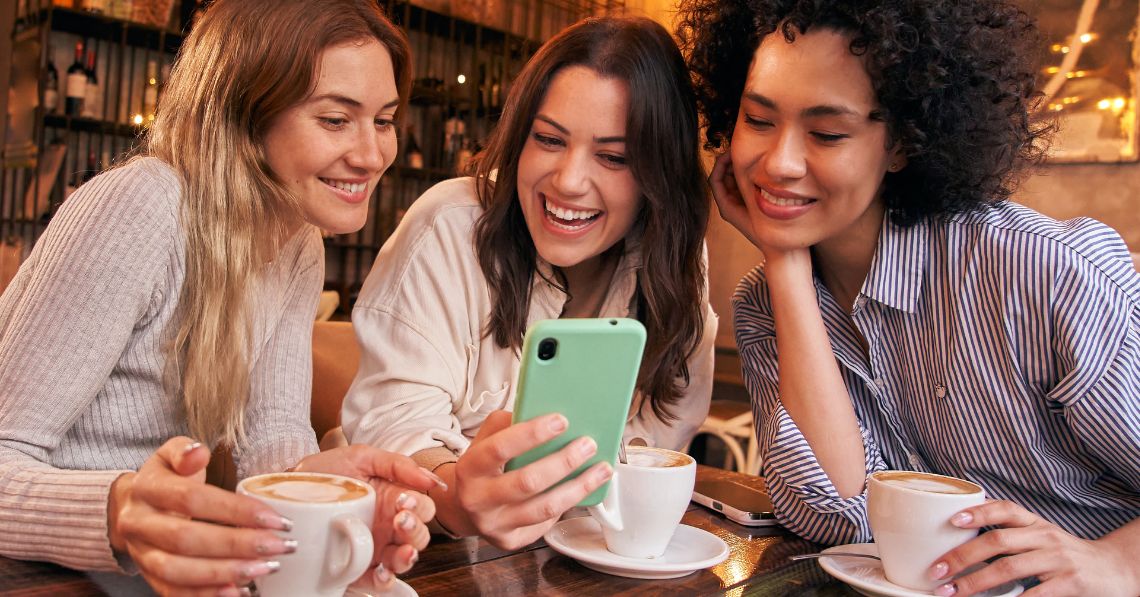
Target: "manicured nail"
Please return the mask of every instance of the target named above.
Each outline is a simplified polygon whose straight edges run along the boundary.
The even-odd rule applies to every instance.
[[[956,514],[951,517],[950,522],[954,525],[960,527],[970,524],[973,520],[973,516],[968,512],[963,511]]]
[[[413,550],[408,560],[407,564],[410,569],[418,560],[418,551]]]
[[[425,468],[420,467],[421,471],[440,488],[445,491],[449,490],[448,489],[448,485],[444,482],[445,481],[433,472]]]
[[[275,555],[293,553],[297,550],[298,542],[296,539],[278,539],[258,544],[256,549],[259,554]]]
[[[276,530],[291,531],[294,525],[293,521],[275,513],[260,513],[255,518],[259,526],[263,528]]]
[[[399,514],[397,525],[405,530],[412,530],[415,525],[415,517],[409,511],[404,511]]]
[[[252,592],[249,587],[245,586],[240,587],[238,593],[240,597],[252,597]]]
[[[581,455],[585,457],[591,456],[595,453],[597,448],[596,443],[591,437],[586,436],[575,440],[575,450]]]
[[[415,497],[407,493],[401,493],[396,500],[397,509],[406,510],[414,509],[418,502]]]
[[[957,593],[957,586],[953,583],[947,583],[942,585],[941,585],[934,590],[934,594],[940,597],[951,597]]]
[[[568,424],[566,418],[560,414],[555,414],[549,419],[548,424],[550,431],[557,433],[561,433],[566,429]]]
[[[183,448],[183,453],[188,453],[202,446],[202,442],[194,441]]]
[[[374,573],[374,577],[377,583],[381,585],[386,585],[391,578],[391,574],[382,563],[377,566]]]
[[[932,580],[938,580],[944,578],[948,572],[948,564],[945,562],[937,562],[930,570],[928,574]]]
[[[253,579],[277,572],[280,568],[280,562],[276,561],[260,561],[245,566],[241,571],[241,577],[249,579]]]
[[[599,483],[603,483],[609,480],[613,476],[613,471],[611,467],[606,463],[601,463],[601,469],[594,473],[597,479],[598,479]]]

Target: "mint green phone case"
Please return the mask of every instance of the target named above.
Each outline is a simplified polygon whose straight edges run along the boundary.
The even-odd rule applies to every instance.
[[[555,452],[581,436],[591,436],[599,446],[596,454],[563,481],[571,479],[595,464],[604,461],[614,465],[632,400],[647,333],[640,322],[626,318],[543,320],[527,330],[523,345],[522,361],[512,422],[520,422],[557,411],[567,418],[569,426],[563,434],[509,461],[506,470],[517,469]],[[604,498],[609,486],[608,482],[580,501],[579,506],[595,505]],[[541,359],[539,353],[543,342],[553,339],[557,344],[553,358]]]

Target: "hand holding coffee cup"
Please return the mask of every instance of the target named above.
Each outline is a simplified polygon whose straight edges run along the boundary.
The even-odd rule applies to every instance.
[[[627,446],[627,463],[618,462],[608,492],[602,503],[588,508],[591,515],[600,523],[607,549],[615,554],[639,558],[656,558],[663,555],[691,500],[696,474],[696,463],[690,455],[665,449]]]
[[[341,597],[347,586],[368,570],[373,555],[372,524],[377,496],[371,485],[346,477],[328,474],[292,472],[261,475],[245,479],[237,486],[237,493],[257,499],[271,506],[277,513],[293,522],[292,530],[280,532],[282,536],[296,541],[296,552],[278,557],[282,567],[275,573],[255,580],[259,593],[266,597],[297,595]]]
[[[871,474],[868,483],[868,517],[887,580],[899,586],[922,591],[931,591],[943,582],[929,579],[928,570],[941,555],[976,536],[978,529],[957,527],[950,523],[950,518],[963,509],[982,504],[985,500],[984,490],[977,484],[960,479],[927,473],[906,471],[881,471]]]

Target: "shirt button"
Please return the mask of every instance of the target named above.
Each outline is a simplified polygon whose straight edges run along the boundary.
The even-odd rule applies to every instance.
[[[922,460],[918,455],[913,453],[909,453],[908,460],[912,467],[917,470],[920,469],[920,465],[922,464]]]
[[[935,384],[935,394],[937,398],[945,398],[947,395],[947,390],[945,386],[941,384]]]
[[[860,296],[857,297],[855,301],[855,305],[857,308],[861,308],[865,305],[867,300],[866,297],[860,295]]]
[[[877,378],[875,379],[874,380],[874,384],[877,388],[882,389],[886,386],[886,385],[885,381],[881,378]]]

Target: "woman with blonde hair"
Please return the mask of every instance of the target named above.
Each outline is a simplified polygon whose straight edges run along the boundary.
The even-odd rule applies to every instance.
[[[0,301],[0,555],[51,561],[82,570],[138,572],[159,592],[241,594],[250,580],[278,569],[277,557],[298,547],[274,533],[292,525],[260,502],[204,484],[204,470],[214,445],[232,446],[239,477],[288,469],[340,473],[370,480],[378,491],[375,578],[382,582],[412,565],[429,537],[424,523],[435,511],[426,491],[437,481],[405,457],[361,446],[320,453],[308,418],[311,377],[311,325],[324,274],[320,228],[345,233],[363,226],[372,192],[397,151],[393,120],[408,95],[410,58],[407,41],[371,0],[217,0],[199,16],[178,58],[143,154],[87,183],[66,202]]]

